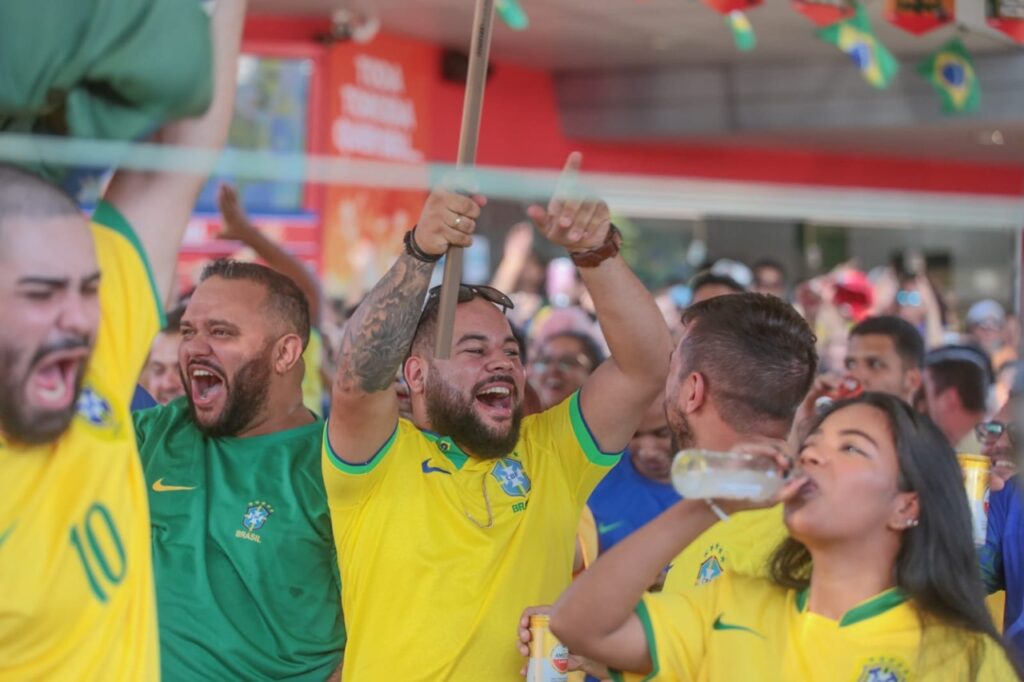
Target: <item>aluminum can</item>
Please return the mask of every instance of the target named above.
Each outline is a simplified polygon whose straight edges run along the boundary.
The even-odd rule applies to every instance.
[[[530,619],[531,640],[530,645],[530,656],[527,669],[527,682],[567,682],[568,677],[569,657],[567,648],[558,641],[551,632],[549,627],[550,617],[546,615],[532,615]]]
[[[987,529],[987,513],[989,490],[989,474],[991,466],[991,461],[987,456],[971,454],[957,454],[963,472],[965,486],[972,516],[972,533],[975,546],[985,545]]]

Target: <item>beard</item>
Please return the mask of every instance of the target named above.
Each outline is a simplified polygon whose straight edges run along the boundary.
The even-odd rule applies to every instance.
[[[677,452],[683,450],[689,449],[694,447],[696,443],[696,439],[693,433],[686,415],[681,412],[675,412],[673,403],[668,403],[666,411],[666,416],[673,435],[674,446]]]
[[[271,372],[270,344],[261,354],[245,363],[230,377],[225,377],[225,399],[224,406],[212,422],[203,423],[197,413],[192,396],[191,384],[183,369],[181,371],[183,384],[193,420],[199,430],[207,437],[216,438],[237,435],[245,430],[265,407]]]
[[[457,389],[438,377],[435,372],[429,372],[425,388],[426,408],[431,427],[436,433],[449,437],[465,450],[482,459],[497,459],[509,455],[518,443],[523,415],[522,402],[515,405],[507,433],[499,433],[484,423],[473,407],[474,398],[465,399]],[[469,393],[474,396],[481,386],[479,385]]]
[[[25,367],[23,376],[16,378],[16,368],[23,353],[19,353],[13,348],[0,348],[0,429],[8,438],[17,443],[32,446],[41,445],[55,441],[68,429],[77,411],[78,397],[81,391],[88,362],[82,362],[75,377],[73,398],[67,407],[57,410],[41,410],[31,408],[25,398],[25,389],[34,367],[38,361],[50,352],[88,347],[88,338],[76,337],[40,346]]]

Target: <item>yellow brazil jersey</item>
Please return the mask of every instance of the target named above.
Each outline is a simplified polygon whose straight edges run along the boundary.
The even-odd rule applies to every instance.
[[[683,592],[646,595],[636,611],[645,629],[653,669],[649,675],[614,673],[613,680],[670,680],[706,682],[733,682],[738,680],[824,682],[943,682],[955,680],[1000,681],[1016,679],[1002,649],[994,640],[938,624],[923,629],[917,612],[898,590],[889,590],[855,606],[838,621],[807,611],[807,592],[779,587],[767,579],[727,573],[712,583]]]
[[[410,422],[402,419],[390,439],[367,465],[353,466],[340,461],[324,437],[324,476],[340,563],[343,608],[348,635],[342,679],[357,682],[397,681],[520,682],[521,659],[514,643],[515,627],[525,606],[552,604],[570,583],[579,516],[589,494],[619,456],[601,453],[580,413],[577,393],[560,405],[524,419],[519,443],[508,457],[488,461],[467,457],[452,440],[419,430]]]
[[[727,521],[716,523],[687,547],[672,563],[665,580],[664,592],[682,592],[694,586],[710,582],[725,572],[730,571],[749,576],[768,576],[768,561],[774,551],[788,535],[783,519],[782,504],[768,509],[748,511],[732,515]]]
[[[321,333],[315,328],[311,328],[309,341],[303,354],[304,368],[302,383],[303,404],[309,410],[319,415],[323,412],[323,382],[321,377],[323,346]]]
[[[71,426],[54,444],[29,448],[0,440],[0,658],[0,680],[96,680],[109,681],[157,679],[159,673],[158,649],[147,498],[129,407],[137,376],[163,318],[147,262],[133,231],[113,207],[102,203],[96,210],[91,227],[102,277],[100,288],[101,322]]]

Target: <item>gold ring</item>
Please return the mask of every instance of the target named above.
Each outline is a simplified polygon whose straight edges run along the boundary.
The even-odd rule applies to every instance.
[[[457,228],[461,225],[462,221],[462,215],[458,215],[455,220],[454,222],[454,226],[453,227]]]

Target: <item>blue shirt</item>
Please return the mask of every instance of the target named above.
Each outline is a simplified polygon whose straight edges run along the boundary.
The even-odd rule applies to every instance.
[[[599,535],[600,551],[605,552],[633,532],[653,519],[670,506],[682,499],[671,484],[659,482],[642,476],[633,465],[631,452],[627,451],[620,461],[597,486],[589,498],[588,504],[595,518]]]
[[[135,412],[158,406],[158,404],[141,385],[137,385],[130,406],[130,411]]]
[[[1018,654],[1024,654],[1024,517],[1019,480],[1015,477],[1009,481],[1004,489],[990,494],[986,545],[980,548],[981,572],[989,592],[1005,590],[1006,594],[1004,618],[1004,637]]]

